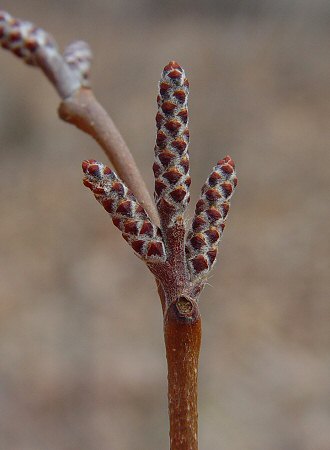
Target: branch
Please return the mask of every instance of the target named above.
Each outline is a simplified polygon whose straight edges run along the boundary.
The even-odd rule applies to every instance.
[[[197,403],[198,389],[198,365],[201,340],[201,319],[197,304],[195,302],[182,296],[177,302],[170,307],[164,321],[164,335],[168,368],[168,392],[170,427],[170,450],[198,450],[198,407]]]
[[[112,216],[114,224],[123,232],[123,236],[133,248],[139,257],[143,259],[155,277],[162,306],[164,322],[164,336],[168,369],[168,392],[171,450],[198,450],[198,425],[197,392],[198,365],[201,337],[201,319],[198,301],[206,281],[206,277],[215,263],[217,249],[224,227],[229,208],[229,202],[237,183],[234,161],[228,156],[218,162],[202,188],[201,199],[197,202],[195,215],[191,229],[185,237],[186,232],[183,215],[188,203],[190,180],[189,171],[187,114],[188,81],[182,68],[172,60],[164,69],[159,86],[158,111],[156,118],[157,130],[155,149],[155,161],[153,167],[155,178],[155,199],[160,218],[160,230],[156,228],[146,217],[125,187],[108,168],[93,160],[83,162],[83,168],[85,175],[84,183],[93,191],[96,198]],[[150,237],[145,236],[147,230]]]
[[[89,89],[82,88],[75,92],[71,97],[64,100],[61,104],[59,110],[59,116],[64,120],[74,125],[94,138],[100,145],[111,162],[118,175],[127,185],[148,213],[155,224],[159,224],[159,219],[157,211],[147,189],[141,174],[138,169],[134,159],[119,131],[107,113],[94,97],[93,92]]]
[[[135,252],[146,264],[155,277],[162,306],[164,322],[164,334],[168,367],[168,391],[171,450],[198,450],[197,428],[198,423],[197,392],[198,363],[201,338],[201,319],[198,300],[209,273],[215,263],[219,242],[223,232],[231,198],[237,183],[234,161],[228,156],[219,161],[203,186],[200,199],[197,203],[192,226],[187,235],[183,216],[190,198],[189,189],[190,185],[188,145],[189,139],[187,102],[189,84],[184,71],[174,60],[164,68],[159,86],[156,141],[154,170],[156,210],[133,158],[122,137],[109,116],[95,98],[90,88],[90,65],[92,56],[88,45],[80,40],[70,44],[61,56],[54,40],[48,33],[28,22],[12,18],[8,13],[0,12],[0,44],[29,64],[41,68],[56,89],[62,101],[59,108],[59,116],[90,135],[100,144],[112,163],[118,175],[109,168],[94,160],[83,161],[84,184],[91,189],[95,197],[112,218],[114,224]]]
[[[157,225],[159,221],[158,215],[148,192],[143,179],[129,150],[123,138],[111,119],[102,107],[97,101],[88,87],[90,86],[89,77],[91,54],[88,44],[81,41],[75,42],[69,45],[62,56],[59,52],[57,44],[50,34],[29,22],[14,18],[6,12],[0,10],[0,42],[1,46],[24,60],[27,64],[38,67],[43,71],[58,93],[62,101],[59,110],[59,114],[62,119],[73,124],[93,137],[100,145],[105,152],[118,174],[132,191]]]

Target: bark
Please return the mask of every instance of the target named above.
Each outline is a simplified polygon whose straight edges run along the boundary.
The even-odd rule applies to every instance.
[[[168,367],[168,396],[170,427],[170,450],[198,450],[198,417],[197,398],[198,364],[201,340],[201,319],[197,304],[192,300],[190,300],[185,297],[180,297],[177,301],[170,306],[166,314],[164,321],[164,334]]]

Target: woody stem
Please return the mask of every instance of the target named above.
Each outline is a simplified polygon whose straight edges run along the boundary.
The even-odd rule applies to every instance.
[[[142,176],[137,167],[133,157],[120,133],[108,114],[96,99],[90,89],[82,88],[75,92],[72,96],[62,101],[59,110],[59,115],[61,119],[74,125],[94,138],[100,145],[113,165],[118,175],[126,184],[134,194],[140,203],[148,213],[151,219],[158,225],[159,221],[158,214],[144,182]]]
[[[168,367],[168,397],[170,428],[170,450],[198,450],[198,420],[197,397],[198,364],[201,340],[201,318],[196,304],[191,312],[189,303],[187,308],[186,299],[182,299],[174,303],[170,306],[164,319],[164,334]]]

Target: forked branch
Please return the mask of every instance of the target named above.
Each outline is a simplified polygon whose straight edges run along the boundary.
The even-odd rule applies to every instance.
[[[25,60],[28,64],[40,67],[54,86],[62,99],[59,112],[61,118],[89,134],[99,143],[112,163],[117,173],[101,163],[94,160],[83,161],[84,183],[111,217],[114,224],[134,251],[146,264],[155,277],[162,306],[164,319],[164,335],[168,368],[168,392],[170,427],[170,450],[198,450],[197,378],[201,335],[201,318],[199,308],[199,297],[210,271],[214,265],[229,209],[230,201],[237,184],[234,161],[228,155],[216,164],[202,188],[200,199],[197,203],[191,228],[187,230],[184,221],[184,213],[190,199],[188,107],[187,109],[189,83],[183,69],[173,60],[166,65],[162,73],[157,100],[158,110],[156,117],[157,130],[153,170],[155,178],[155,207],[146,188],[142,177],[122,137],[109,116],[95,98],[90,87],[90,74],[91,51],[86,43],[79,41],[70,44],[61,56],[53,38],[45,31],[27,22],[12,18],[8,13],[0,12],[0,41],[2,46]]]

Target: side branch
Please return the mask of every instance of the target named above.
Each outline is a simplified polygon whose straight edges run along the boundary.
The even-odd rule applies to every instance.
[[[0,45],[22,59],[28,64],[41,69],[55,88],[62,100],[59,110],[59,114],[62,119],[75,125],[95,138],[108,156],[119,176],[134,193],[156,225],[160,224],[158,214],[148,192],[143,179],[125,142],[109,116],[97,101],[88,87],[90,86],[89,76],[92,53],[87,43],[80,41],[71,43],[65,50],[63,55],[59,52],[57,44],[49,33],[29,22],[12,17],[9,13],[0,10]]]
[[[137,167],[133,157],[120,133],[110,117],[104,109],[98,102],[90,89],[81,88],[70,97],[62,101],[59,108],[59,115],[61,119],[76,126],[78,128],[92,136],[99,144],[107,155],[119,177],[126,183],[128,187],[134,194],[140,203],[148,213],[150,217],[157,226],[159,223],[159,218],[156,209],[147,189],[141,174]]]

